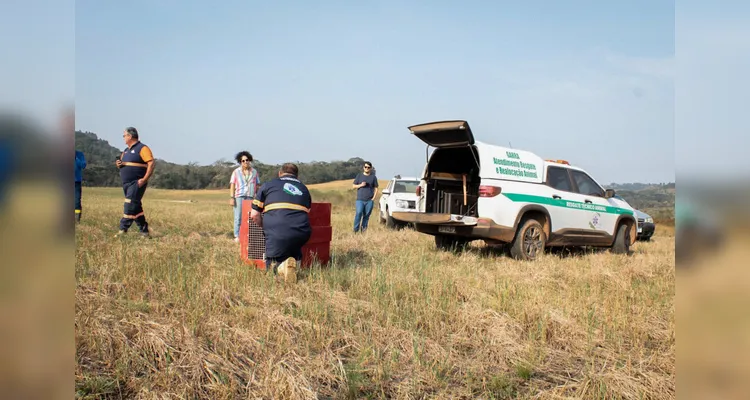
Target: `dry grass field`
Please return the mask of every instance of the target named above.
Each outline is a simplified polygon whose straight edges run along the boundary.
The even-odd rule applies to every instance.
[[[114,238],[122,211],[121,189],[84,188],[82,223],[76,229],[76,314],[75,318],[76,392],[79,398],[200,398],[211,399],[416,398],[488,399],[511,398],[675,398],[674,231],[660,227],[652,243],[637,243],[631,257],[607,253],[547,254],[536,263],[517,262],[484,248],[480,241],[461,254],[435,251],[431,237],[409,230],[389,231],[379,224],[375,207],[367,234],[353,235],[354,193],[335,186],[313,186],[313,200],[333,202],[332,264],[303,271],[295,287],[275,283],[271,277],[240,262],[238,244],[231,241],[232,213],[225,191],[172,191],[149,189],[143,202],[154,238],[142,239],[134,231],[122,238]]]

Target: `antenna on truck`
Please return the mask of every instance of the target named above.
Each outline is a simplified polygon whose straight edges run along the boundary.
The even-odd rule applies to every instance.
[[[509,140],[509,148],[513,149],[511,142]]]

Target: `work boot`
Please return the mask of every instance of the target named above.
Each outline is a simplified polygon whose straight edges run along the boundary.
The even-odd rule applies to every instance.
[[[297,269],[296,258],[290,257],[283,262],[279,265],[278,269],[278,273],[283,279],[285,283],[293,284],[297,282]]]
[[[114,236],[115,238],[119,237],[124,236],[127,232],[123,230],[119,230]]]

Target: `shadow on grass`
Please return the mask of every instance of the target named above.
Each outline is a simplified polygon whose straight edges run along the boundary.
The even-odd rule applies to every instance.
[[[329,265],[323,268],[362,268],[370,265],[370,258],[366,252],[358,249],[348,250],[341,252],[336,252],[332,253]]]
[[[475,254],[481,258],[511,258],[509,254],[506,250],[506,246],[492,246],[487,245],[479,247],[473,247],[473,246],[465,248],[465,252]]]
[[[545,249],[545,254],[555,256],[563,259],[584,257],[595,254],[609,253],[609,248],[588,247],[574,246],[556,246],[554,247],[549,247]],[[482,258],[502,258],[513,259],[509,251],[509,246],[495,245],[497,246],[467,247],[465,251],[475,254]],[[628,255],[634,254],[632,249]]]
[[[298,271],[298,280],[305,280],[309,279],[313,276],[317,276],[325,280],[331,289],[346,291],[353,285],[353,276],[350,272],[355,269],[372,267],[370,258],[365,251],[359,250],[349,250],[341,252],[336,252],[332,253],[328,264],[322,266],[316,262],[309,268],[305,268]]]
[[[607,247],[571,247],[554,247],[547,249],[546,253],[557,256],[561,258],[568,258],[583,257],[596,254],[609,254],[616,255],[611,253],[611,249]],[[631,249],[627,255],[631,256],[635,254],[635,251]]]
[[[349,250],[341,252],[332,252],[329,262],[325,265],[320,265],[316,259],[309,268],[303,268],[298,271],[299,275],[299,278],[304,278],[316,271],[327,273],[334,271],[338,271],[350,269],[369,267],[371,266],[370,259],[367,253],[362,250]]]

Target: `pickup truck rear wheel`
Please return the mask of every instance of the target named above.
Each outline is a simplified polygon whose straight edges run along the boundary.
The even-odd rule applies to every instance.
[[[513,258],[520,260],[531,261],[536,260],[537,257],[544,252],[546,241],[546,235],[540,222],[534,219],[527,219],[522,223],[517,231],[514,239],[510,246],[510,253]]]

